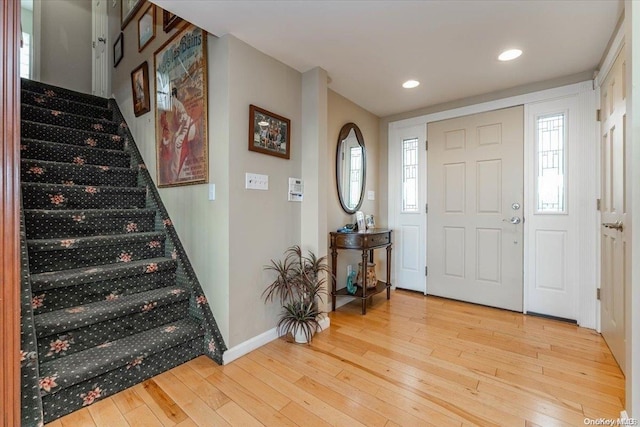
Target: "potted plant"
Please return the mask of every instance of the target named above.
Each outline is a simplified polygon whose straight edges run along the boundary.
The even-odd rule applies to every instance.
[[[326,276],[331,274],[325,256],[318,258],[312,251],[308,251],[308,255],[304,255],[300,247],[296,245],[287,249],[284,253],[285,257],[281,260],[272,260],[270,265],[265,266],[265,269],[276,273],[276,278],[263,292],[265,303],[278,299],[283,307],[283,311],[277,324],[278,332],[280,336],[291,333],[295,341],[299,343],[307,343],[311,341],[314,333],[322,330],[317,317],[325,313],[319,309],[318,302],[323,300],[323,296],[327,293],[326,286]]]

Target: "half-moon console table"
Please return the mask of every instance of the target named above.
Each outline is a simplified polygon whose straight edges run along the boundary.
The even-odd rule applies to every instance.
[[[385,289],[387,293],[387,299],[390,299],[390,292],[391,284],[390,280],[392,243],[391,238],[392,230],[386,229],[370,229],[370,230],[346,233],[330,232],[332,263],[332,310],[335,311],[336,307],[336,296],[346,296],[361,299],[362,305],[362,315],[366,314],[366,300],[374,295],[383,292]],[[362,259],[360,275],[362,281],[366,283],[367,271],[367,262],[373,262],[373,250],[381,248],[386,248],[387,263],[386,264],[386,281],[382,281],[378,280],[376,287],[367,289],[363,284],[358,284],[355,294],[349,294],[345,288],[338,290],[336,288],[336,278],[338,249],[345,249],[360,250],[362,253]]]

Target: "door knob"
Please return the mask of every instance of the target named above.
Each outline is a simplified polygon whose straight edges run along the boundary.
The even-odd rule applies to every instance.
[[[514,216],[508,219],[503,219],[503,222],[508,222],[514,224],[519,224],[522,222],[521,218],[517,216]]]
[[[106,43],[106,38],[100,37],[98,39],[99,42]]]
[[[623,231],[624,227],[622,221],[617,221],[614,223],[603,223],[602,225],[607,228],[614,229],[618,231]]]

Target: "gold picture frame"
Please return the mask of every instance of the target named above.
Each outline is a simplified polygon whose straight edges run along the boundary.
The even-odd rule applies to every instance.
[[[206,183],[208,179],[207,126],[207,32],[189,23],[183,27],[169,40],[154,53],[155,99],[157,178],[157,187],[165,187]]]

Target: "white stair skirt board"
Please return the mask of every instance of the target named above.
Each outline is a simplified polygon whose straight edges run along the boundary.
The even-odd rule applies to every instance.
[[[223,364],[226,365],[260,347],[278,338],[277,328],[275,327],[240,344],[231,348],[224,352],[223,357]],[[326,316],[321,320],[319,322],[322,331],[330,327],[330,318]]]

